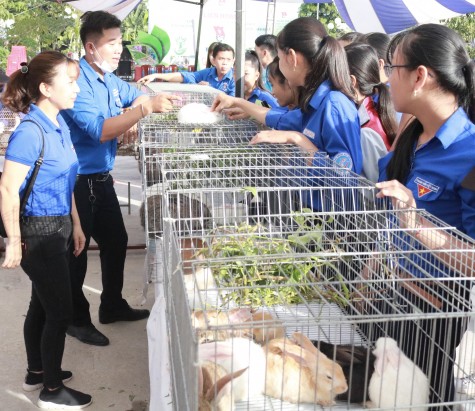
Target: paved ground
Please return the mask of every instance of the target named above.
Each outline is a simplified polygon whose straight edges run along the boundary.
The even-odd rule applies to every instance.
[[[149,387],[146,321],[102,325],[98,323],[98,315],[99,295],[101,287],[99,256],[98,251],[91,251],[89,255],[89,266],[86,281],[86,293],[91,305],[92,320],[100,330],[110,338],[112,344],[107,347],[96,347],[85,345],[67,336],[63,367],[74,372],[74,378],[67,384],[92,395],[94,403],[87,409],[91,411],[115,410],[120,411],[144,411],[148,409],[149,395]],[[29,298],[31,283],[21,269],[11,270],[0,269],[0,299],[1,303],[0,318],[0,338],[1,342],[0,361],[3,371],[0,375],[0,411],[24,411],[35,410],[38,392],[30,393],[23,392],[21,387],[25,373],[26,363],[22,332],[22,328]],[[127,182],[131,181],[131,197],[132,201],[131,214],[127,214],[127,207],[123,208],[124,219],[129,233],[129,245],[144,244],[144,235],[139,223],[138,206],[141,201],[140,177],[135,160],[131,157],[118,157],[114,174],[116,181],[116,190],[121,201],[125,202],[127,198]],[[143,303],[142,294],[145,250],[130,250],[127,256],[124,295],[131,304],[137,307]],[[152,288],[144,307],[151,308],[154,297]]]

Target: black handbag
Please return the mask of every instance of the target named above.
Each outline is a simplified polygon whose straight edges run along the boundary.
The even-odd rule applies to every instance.
[[[23,197],[20,204],[20,209],[19,214],[21,218],[32,190],[38,173],[41,166],[43,162],[45,142],[44,135],[43,131],[40,125],[36,122],[32,120],[23,120],[22,123],[26,122],[30,122],[36,125],[39,129],[41,134],[42,140],[42,148],[39,156],[35,163],[35,167],[29,180]],[[3,219],[0,214],[0,236],[7,239],[7,235],[3,221]]]

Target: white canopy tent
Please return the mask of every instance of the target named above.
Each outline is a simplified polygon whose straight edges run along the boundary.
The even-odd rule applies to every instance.
[[[375,31],[379,32],[394,33],[417,24],[432,22],[437,22],[441,20],[472,12],[475,12],[475,0],[333,0],[337,7],[344,21],[354,30],[365,33]],[[103,0],[99,3],[95,0],[64,0],[83,12],[90,10],[107,10],[122,19],[126,17],[128,13],[135,9],[142,0]],[[149,0],[149,7],[160,7],[160,0]],[[185,2],[203,6],[207,0],[185,1]],[[304,0],[305,3],[328,3],[328,0]],[[273,0],[269,2],[281,1],[285,2],[287,0]],[[237,4],[237,11],[241,9]]]

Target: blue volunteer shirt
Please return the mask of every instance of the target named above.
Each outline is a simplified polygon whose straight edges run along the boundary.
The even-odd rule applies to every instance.
[[[45,141],[44,161],[40,169],[25,208],[24,216],[62,216],[71,214],[72,197],[78,166],[77,158],[67,125],[60,114],[57,118],[59,128],[36,106],[32,104],[29,114],[24,118],[34,120],[43,130]],[[22,122],[10,136],[5,156],[7,160],[31,166],[27,176],[20,188],[20,199],[24,194],[27,182],[30,178],[36,161],[40,154],[42,146],[41,133],[37,126],[30,122]]]
[[[117,138],[102,143],[100,142],[104,121],[107,119],[121,114],[123,108],[130,107],[135,99],[143,93],[138,90],[111,73],[106,73],[103,80],[83,57],[80,61],[80,75],[77,82],[80,88],[74,107],[63,112],[64,117],[71,131],[71,137],[75,147],[79,162],[78,174],[91,174],[109,171],[113,169],[117,147]]]
[[[415,151],[415,157],[405,185],[412,191],[417,207],[425,210],[475,239],[475,191],[462,187],[462,181],[475,166],[475,126],[470,120],[462,108],[459,108],[440,128],[432,139],[424,145]],[[425,277],[427,271],[434,277],[457,275],[450,272],[444,265],[439,263],[432,253],[421,253],[400,260],[400,268],[418,277]],[[393,151],[379,161],[380,181],[387,181],[386,169],[393,154]],[[401,242],[403,250],[409,243],[416,249],[422,250],[426,249],[420,244],[412,242],[400,233],[402,237]],[[427,261],[432,261],[429,267]],[[418,267],[425,267],[422,271]]]
[[[252,92],[250,97],[247,100],[253,103],[255,103],[263,105],[262,103],[266,103],[266,106],[270,108],[278,108],[280,107],[275,97],[273,95],[268,92],[259,88],[255,88]]]
[[[470,190],[462,187],[461,183],[467,175],[475,166],[475,126],[461,107],[440,127],[435,137],[416,151],[412,169],[405,184],[413,193],[418,208],[422,208],[475,239],[475,191]],[[390,153],[379,161],[380,181],[387,180],[386,168],[394,153]]]
[[[234,70],[230,69],[223,77],[220,81],[218,78],[218,74],[215,67],[209,68],[194,72],[181,72],[183,79],[183,83],[196,84],[202,81],[205,81],[209,83],[209,86],[222,91],[228,95],[235,96],[235,91]]]
[[[270,110],[266,116],[266,125],[273,128],[283,130],[293,130],[301,132],[313,142],[319,150],[326,152],[339,166],[352,170],[358,174],[362,172],[363,159],[360,138],[360,127],[358,113],[355,103],[342,93],[331,89],[331,83],[327,80],[320,85],[310,100],[308,112],[304,113],[299,109],[285,111],[278,109]]]

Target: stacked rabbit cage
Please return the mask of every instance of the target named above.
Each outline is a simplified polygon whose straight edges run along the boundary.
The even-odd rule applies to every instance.
[[[163,209],[164,275],[174,392],[173,403],[175,410],[310,410],[326,408],[416,410],[450,407],[469,403],[451,395],[456,370],[455,347],[472,314],[469,298],[474,259],[474,241],[421,210],[393,209],[390,202],[378,199],[372,184],[347,170],[339,168],[323,154],[311,157],[292,147],[253,147],[237,146],[199,152],[162,153],[161,162]],[[410,221],[424,221],[430,228],[413,225]],[[438,244],[432,252],[425,244]]]
[[[214,150],[229,146],[247,145],[252,137],[261,128],[255,122],[247,120],[239,121],[229,121],[222,116],[216,124],[202,124],[190,114],[182,110],[185,106],[189,107],[201,103],[211,106],[215,95],[215,90],[209,91],[202,91],[210,88],[199,86],[182,86],[177,90],[172,90],[173,94],[180,98],[175,104],[172,111],[165,113],[154,114],[140,121],[138,128],[138,166],[141,173],[144,198],[140,213],[142,225],[146,233],[147,257],[147,266],[145,278],[146,283],[154,283],[161,280],[162,274],[162,204],[163,190],[161,168],[161,158],[166,153],[179,153],[184,150],[200,152],[204,150]],[[172,201],[169,206],[174,206]]]

